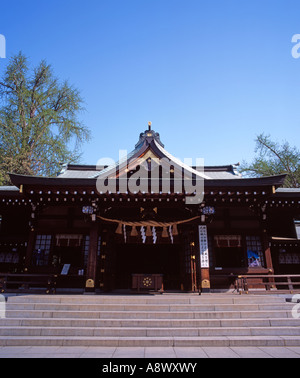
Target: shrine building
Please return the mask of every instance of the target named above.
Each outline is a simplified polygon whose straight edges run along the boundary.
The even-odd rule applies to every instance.
[[[153,290],[176,291],[208,291],[233,288],[235,278],[239,275],[300,274],[300,189],[289,189],[283,188],[286,175],[255,178],[244,178],[238,173],[236,165],[204,166],[200,160],[193,165],[180,161],[167,151],[159,136],[150,126],[141,134],[132,152],[121,157],[117,163],[92,165],[65,165],[57,177],[42,177],[10,174],[12,185],[0,187],[0,273],[55,274],[57,278],[57,289],[76,289],[99,292]]]

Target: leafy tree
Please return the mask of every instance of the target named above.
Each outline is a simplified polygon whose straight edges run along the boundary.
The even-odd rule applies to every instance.
[[[260,134],[256,139],[256,146],[255,151],[258,155],[251,164],[244,163],[241,165],[240,172],[245,173],[251,177],[256,177],[276,175],[286,173],[287,177],[285,181],[285,187],[296,188],[300,187],[300,151],[295,147],[291,147],[287,141],[281,144],[272,141],[269,135]]]
[[[0,183],[9,184],[8,172],[31,175],[39,175],[54,176],[60,169],[62,163],[77,162],[80,156],[79,148],[81,144],[89,139],[89,130],[77,119],[79,112],[83,110],[83,101],[78,90],[69,85],[67,81],[60,83],[53,73],[50,65],[43,61],[34,69],[30,71],[28,59],[21,53],[12,57],[0,82],[0,98],[1,102],[0,113]]]

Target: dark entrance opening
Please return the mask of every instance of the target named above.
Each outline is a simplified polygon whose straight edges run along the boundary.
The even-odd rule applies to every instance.
[[[160,244],[156,245],[138,244],[118,244],[116,252],[116,270],[115,289],[131,289],[132,283],[132,274],[163,274],[164,290],[180,290],[180,244]]]
[[[243,249],[238,247],[230,247],[222,248],[216,247],[215,250],[215,266],[219,267],[228,268],[237,268],[244,267],[245,265],[245,258]]]
[[[54,246],[53,250],[52,259],[52,265],[58,275],[56,282],[56,287],[59,289],[69,288],[76,289],[80,289],[84,287],[84,276],[78,274],[79,270],[83,268],[83,255],[81,246]],[[65,274],[61,274],[63,268],[65,264],[71,265]]]
[[[53,255],[58,261],[59,267],[61,267],[65,264],[71,264],[71,267],[77,269],[77,270],[83,265],[82,248],[80,247],[61,247],[55,246],[54,248]]]

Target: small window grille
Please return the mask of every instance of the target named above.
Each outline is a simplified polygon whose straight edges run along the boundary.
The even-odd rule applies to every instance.
[[[33,255],[33,265],[38,266],[44,266],[48,265],[49,259],[49,255],[51,246],[51,242],[52,238],[51,235],[37,235],[36,238],[35,247]]]
[[[246,236],[247,255],[248,257],[248,267],[265,267],[264,254],[262,250],[262,246],[260,237],[258,236]]]

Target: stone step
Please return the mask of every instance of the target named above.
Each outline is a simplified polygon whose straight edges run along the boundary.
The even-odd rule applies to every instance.
[[[212,312],[217,311],[240,311],[249,310],[253,311],[262,310],[284,310],[293,308],[294,304],[290,303],[285,303],[249,304],[224,304],[212,305],[202,304],[194,305],[188,304],[184,305],[142,304],[99,304],[55,303],[21,303],[7,303],[6,310],[23,310],[60,311],[123,311],[134,312],[143,311],[160,312],[164,311],[169,312],[181,312],[186,311],[188,312],[195,311],[199,312],[208,311]]]
[[[96,328],[92,327],[41,327],[43,328],[19,326],[9,327],[8,326],[0,328],[0,336],[75,336],[116,337],[154,337],[177,336],[195,337],[210,336],[300,336],[300,327],[234,327],[230,328],[226,327],[208,328],[178,328],[174,327],[170,328],[147,328],[111,327],[107,328],[103,327]]]
[[[9,296],[6,303],[6,318],[0,318],[0,345],[38,345],[91,346],[248,346],[288,345],[300,346],[300,320],[292,317],[292,309],[294,304],[286,302],[284,297],[273,295],[268,296],[227,294],[223,295],[171,294],[161,295],[41,295],[27,295]]]
[[[284,297],[273,295],[268,296],[260,295],[225,295],[205,294],[199,295],[195,294],[185,295],[187,294],[170,295],[164,294],[162,295],[91,295],[22,295],[8,296],[8,303],[63,303],[92,304],[173,304],[177,305],[192,304],[242,304],[277,303],[284,303],[286,302]]]
[[[267,310],[253,311],[210,311],[194,312],[187,311],[183,312],[177,311],[178,312],[163,311],[165,312],[157,311],[138,311],[134,312],[124,311],[66,311],[26,310],[28,311],[20,310],[6,310],[6,317],[11,318],[19,317],[28,318],[76,318],[107,319],[227,319],[231,318],[235,319],[242,318],[287,318],[292,317],[292,312],[289,310],[265,311]]]
[[[187,337],[174,336],[164,337],[119,337],[69,336],[0,336],[0,346],[89,346],[97,346],[142,347],[156,346],[165,347],[169,346],[196,347],[208,347],[252,346],[300,346],[300,336],[209,336]]]
[[[283,326],[296,327],[300,326],[300,320],[292,318],[281,318],[231,319],[172,319],[174,320],[166,319],[99,319],[69,318],[65,319],[57,318],[2,318],[0,321],[0,327],[14,326],[37,327],[90,327],[97,328],[101,327],[108,328],[112,327],[147,328],[165,328],[169,327],[182,328],[191,328],[200,327],[202,328],[219,327],[285,327]]]

